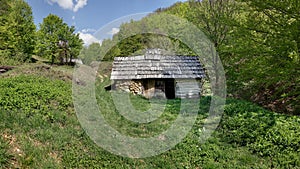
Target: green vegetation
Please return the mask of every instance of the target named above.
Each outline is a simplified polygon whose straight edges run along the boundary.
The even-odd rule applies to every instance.
[[[100,52],[100,44],[98,43],[93,43],[87,47],[84,47],[81,51],[79,57],[80,58],[81,58],[83,63],[88,65],[93,61],[95,61],[95,58],[100,58],[101,53]]]
[[[75,34],[75,26],[70,27],[65,23],[64,23],[62,19],[55,15],[51,14],[44,18],[43,23],[40,24],[40,28],[37,33],[37,39],[36,54],[44,57],[50,60],[52,65],[55,62],[60,61],[60,63],[71,63],[72,59],[77,58],[82,48],[83,42],[79,37],[79,34]]]
[[[8,151],[9,147],[9,145],[7,141],[3,139],[5,138],[1,137],[0,138],[0,168],[5,167],[3,166],[7,166],[7,164],[8,164],[11,157]]]
[[[75,33],[75,27],[73,26],[69,27],[62,19],[55,15],[51,14],[45,18],[39,27],[39,31],[36,31],[36,26],[34,25],[31,7],[23,0],[1,0],[0,17],[0,65],[18,65],[25,62],[32,62],[32,55],[36,54],[46,59],[50,59],[52,64],[57,62],[64,63],[69,63],[78,56],[83,45],[78,33]]]
[[[199,143],[200,129],[209,109],[210,97],[205,97],[201,99],[199,115],[195,125],[184,140],[169,151],[157,156],[140,159],[125,158],[110,153],[95,145],[80,126],[73,109],[71,98],[71,81],[62,81],[60,76],[48,76],[71,68],[65,68],[51,68],[44,71],[42,77],[38,69],[32,68],[30,74],[25,76],[12,71],[6,77],[1,79],[0,106],[1,104],[0,123],[1,135],[0,139],[1,147],[0,155],[1,159],[0,163],[1,167],[10,168],[96,168],[205,168],[299,168],[300,155],[299,144],[300,118],[296,116],[287,116],[268,111],[249,102],[230,99],[225,107],[225,114],[219,127],[210,139],[204,144]],[[102,105],[105,118],[122,133],[140,137],[147,137],[165,130],[176,117],[179,110],[180,100],[170,100],[167,104],[167,108],[157,122],[147,124],[138,125],[125,119],[117,112],[112,103],[110,93],[102,88],[111,82],[105,77],[102,83],[100,78],[97,82],[98,104]],[[149,101],[141,97],[130,95],[131,101],[138,110],[146,110]],[[163,104],[162,102],[154,100],[155,104]]]
[[[222,133],[223,140],[231,144],[236,144],[242,146],[247,146],[253,152],[258,154],[263,157],[270,157],[274,166],[279,167],[289,168],[297,166],[300,167],[300,147],[299,143],[300,139],[299,137],[300,133],[300,118],[297,116],[285,116],[271,112],[245,101],[228,100],[224,115],[220,127],[220,133]]]
[[[97,51],[98,55],[94,59],[112,60],[115,56],[129,56],[140,52],[139,51],[149,48],[161,48],[179,55],[195,55],[194,51],[190,50],[187,45],[177,39],[170,37],[163,36],[165,30],[174,30],[169,34],[171,36],[176,34],[183,38],[188,38],[193,39],[194,34],[190,32],[186,32],[182,31],[184,23],[175,19],[176,26],[172,24],[164,17],[156,14],[170,14],[185,19],[199,28],[210,40],[216,49],[218,53],[211,56],[204,56],[213,59],[218,56],[220,57],[226,73],[227,89],[228,95],[234,97],[254,102],[273,111],[290,114],[299,115],[300,109],[299,105],[300,93],[299,87],[300,79],[300,72],[299,68],[300,64],[299,55],[300,51],[299,12],[299,4],[298,0],[284,0],[279,2],[270,0],[253,0],[249,1],[239,0],[218,0],[214,1],[208,0],[190,0],[190,1],[177,3],[170,7],[163,9],[158,9],[155,14],[150,15],[138,21],[133,21],[121,25],[119,33],[115,34],[112,39],[105,39],[101,47],[85,50]],[[127,37],[130,33],[143,31],[150,30],[153,34],[146,33]],[[91,58],[90,55],[81,55],[82,58]],[[199,56],[201,61],[203,56]]]
[[[63,81],[57,80],[50,80],[40,77],[20,75],[16,78],[2,79],[0,83],[1,91],[1,99],[0,104],[3,111],[21,111],[24,115],[29,117],[35,114],[39,114],[45,117],[49,120],[53,120],[56,111],[60,111],[65,110],[64,108],[71,104],[71,100],[69,95],[70,91],[70,86],[63,85]],[[39,84],[48,84],[43,86]]]
[[[160,32],[160,27],[177,30],[170,24],[160,24],[165,18],[152,14],[140,20],[122,24],[119,32],[111,39],[105,39],[101,46],[96,43],[84,48],[80,54],[82,43],[74,27],[69,27],[62,19],[55,15],[50,15],[45,18],[37,32],[33,21],[31,8],[24,0],[0,0],[0,65],[18,65],[14,69],[0,75],[0,168],[246,168],[300,168],[300,125],[299,108],[300,93],[299,86],[300,80],[299,63],[300,35],[299,29],[300,21],[298,0],[256,0],[246,1],[242,0],[192,1],[177,3],[167,9],[158,9],[155,13],[168,13],[186,19],[202,30],[213,43],[222,61],[226,72],[228,95],[233,97],[227,100],[224,113],[217,129],[205,143],[200,144],[200,138],[204,120],[208,115],[211,97],[201,97],[199,105],[190,104],[199,107],[198,117],[192,129],[182,141],[170,150],[154,157],[136,159],[121,157],[110,153],[99,147],[92,141],[81,127],[74,110],[71,87],[73,67],[69,66],[55,65],[79,57],[83,59],[84,64],[94,66],[92,61],[96,59],[110,61],[117,56],[127,56],[141,53],[146,48],[162,48],[169,52],[184,55],[194,55],[195,53],[179,40],[161,35],[155,35]],[[147,138],[166,130],[176,118],[180,107],[180,99],[169,100],[165,102],[161,100],[149,100],[130,94],[130,100],[137,111],[149,110],[150,103],[162,107],[166,102],[166,108],[158,120],[145,124],[138,124],[123,117],[113,102],[111,92],[103,89],[110,84],[109,78],[111,63],[102,61],[96,81],[96,98],[106,120],[121,133],[131,136]],[[131,30],[155,29],[154,35],[150,33],[126,37]],[[179,36],[192,38],[191,32]],[[255,102],[269,110],[263,108],[248,101]],[[122,100],[123,93],[117,93],[120,98]],[[124,102],[120,101],[120,106],[126,106]],[[178,28],[185,23],[178,22]]]
[[[20,62],[29,61],[33,52],[35,44],[35,30],[36,28],[33,22],[31,7],[27,3],[22,0],[1,0],[0,3],[1,4],[0,11],[0,65],[5,64],[17,64]]]

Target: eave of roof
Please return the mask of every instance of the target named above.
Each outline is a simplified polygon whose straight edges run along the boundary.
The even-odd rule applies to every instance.
[[[115,57],[114,59],[111,77],[112,80],[120,80],[137,79],[160,78],[188,79],[196,79],[205,77],[204,69],[200,63],[197,56],[164,56],[157,54],[151,54],[153,55],[148,55],[129,57]]]

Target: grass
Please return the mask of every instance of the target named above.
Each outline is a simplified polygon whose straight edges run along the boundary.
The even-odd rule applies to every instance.
[[[300,124],[299,117],[282,115],[268,111],[251,103],[232,99],[228,100],[221,123],[210,139],[203,144],[198,143],[201,135],[201,127],[209,109],[210,97],[202,97],[198,117],[192,129],[183,140],[172,149],[157,156],[137,159],[127,158],[112,154],[99,147],[90,139],[82,128],[74,111],[71,95],[71,82],[69,78],[71,67],[54,67],[47,69],[39,69],[40,63],[32,65],[24,65],[14,70],[1,75],[0,84],[1,88],[0,95],[0,168],[299,168],[300,154],[299,148]],[[107,121],[119,131],[124,134],[136,137],[147,137],[155,135],[167,129],[178,116],[180,99],[168,101],[164,110],[159,119],[147,124],[136,124],[121,116],[112,101],[111,93],[103,89],[109,82],[108,77],[102,76],[102,80],[98,79],[96,84],[97,100],[102,109],[102,113]],[[150,108],[150,104],[163,105],[164,101],[158,100],[150,101],[138,96],[130,95],[130,100],[137,111],[146,111]]]
[[[5,166],[9,163],[9,159],[11,158],[9,151],[8,153],[9,148],[9,144],[8,141],[3,138],[4,136],[5,138],[5,134],[3,137],[0,137],[0,168],[1,168]]]
[[[62,80],[67,82],[71,82],[72,78],[73,68],[72,66],[66,66],[50,65],[43,63],[26,63],[22,65],[17,67],[10,71],[1,75],[2,78],[6,78],[13,77],[21,75],[34,75],[47,78],[50,79],[57,79]]]

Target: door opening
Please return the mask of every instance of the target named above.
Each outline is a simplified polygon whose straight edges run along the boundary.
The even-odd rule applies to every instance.
[[[165,84],[165,94],[167,99],[174,99],[175,97],[175,83],[174,79],[166,79]]]

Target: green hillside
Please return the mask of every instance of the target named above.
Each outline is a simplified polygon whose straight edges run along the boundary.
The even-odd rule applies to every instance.
[[[44,70],[40,69],[41,65],[33,64],[28,67],[19,68],[19,73],[13,71],[3,74],[0,83],[0,102],[1,108],[0,119],[1,137],[0,166],[6,168],[296,168],[300,166],[299,136],[300,118],[296,116],[289,116],[271,112],[249,102],[232,99],[227,100],[222,121],[212,137],[202,145],[199,141],[203,120],[207,115],[210,102],[210,97],[201,98],[200,110],[196,123],[185,139],[169,151],[154,157],[134,159],[114,155],[99,147],[88,137],[78,121],[72,104],[71,91],[71,82],[68,78],[72,69],[71,67],[53,67]],[[145,127],[147,133],[159,133],[171,124],[177,115],[180,100],[169,101],[167,108],[161,118],[167,122],[162,123],[158,122],[137,126],[121,118],[111,99],[110,91],[104,91],[104,87],[111,82],[103,75],[98,78],[97,83],[98,105],[108,105],[102,111],[109,122],[113,125],[120,126],[120,132],[140,137],[145,137]],[[131,100],[138,109],[147,105],[147,100],[141,97],[132,95]],[[20,70],[28,72],[25,76]]]
[[[300,168],[300,56],[300,25],[299,0],[283,0],[279,1],[269,0],[210,0],[178,2],[168,8],[160,9],[138,21],[131,21],[120,26],[120,31],[110,39],[104,39],[101,44],[95,43],[85,47],[74,26],[67,25],[62,18],[52,14],[48,15],[39,26],[34,25],[31,7],[23,0],[0,0],[0,151],[0,168],[157,168],[180,168],[185,169],[216,168],[267,168]],[[223,65],[226,78],[227,99],[220,121],[210,137],[204,143],[200,142],[206,127],[212,121],[206,120],[209,115],[211,100],[216,99],[217,90],[211,90],[210,95],[201,96],[200,101],[179,99],[165,100],[155,99],[151,100],[129,93],[129,100],[137,111],[148,111],[151,104],[165,108],[157,120],[142,124],[126,119],[116,105],[111,94],[118,94],[120,100],[124,97],[124,93],[106,90],[111,83],[110,78],[113,57],[122,56],[142,55],[145,50],[151,48],[162,48],[166,55],[199,55],[199,61],[207,60],[206,70],[218,72],[218,65]],[[189,109],[196,108],[197,118],[192,128],[179,144],[159,155],[145,158],[129,158],[113,154],[97,145],[85,131],[75,110],[74,86],[79,89],[87,87],[95,88],[96,105],[101,108],[101,114],[108,123],[122,134],[136,138],[147,138],[158,135],[169,128],[177,118],[181,108],[181,103],[186,102]],[[95,84],[78,80],[73,73],[76,68],[83,68],[96,75]],[[205,85],[209,89],[211,84],[221,85],[215,73]],[[183,43],[199,36],[204,38],[191,44]],[[83,65],[75,65],[72,59],[82,59]],[[118,105],[126,107],[126,102],[119,100]],[[86,98],[81,98],[81,103],[86,104]],[[92,92],[86,93],[88,97],[94,96]],[[86,74],[80,74],[86,78],[91,78]],[[102,61],[98,69],[97,61]],[[201,48],[208,41],[208,46]]]

